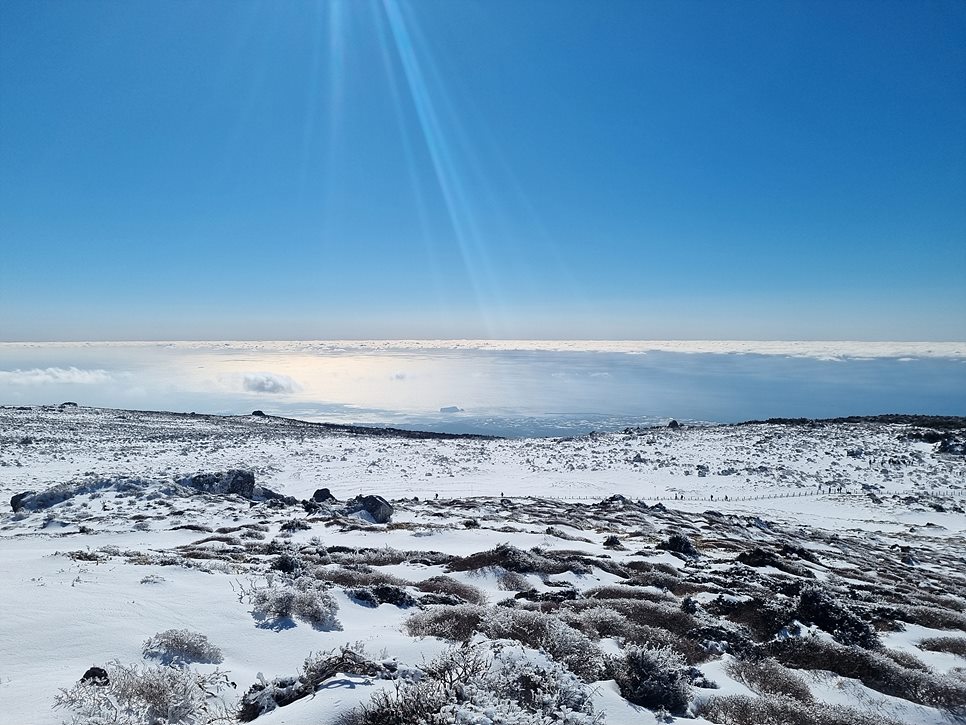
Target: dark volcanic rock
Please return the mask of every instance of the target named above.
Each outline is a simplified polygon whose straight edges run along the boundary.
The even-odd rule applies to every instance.
[[[335,496],[331,494],[330,490],[327,488],[320,488],[315,491],[312,497],[312,501],[321,502],[333,501],[337,500]]]
[[[91,684],[99,686],[106,686],[110,682],[108,674],[105,669],[95,666],[91,666],[84,674],[79,681],[83,684]]]
[[[675,419],[671,419],[667,425],[668,428],[675,429],[680,428],[680,424]]]
[[[383,497],[376,495],[360,495],[349,501],[346,508],[346,513],[355,513],[361,511],[367,511],[376,523],[387,523],[390,519],[394,510],[392,506]]]
[[[11,498],[10,503],[13,512],[18,512],[23,506],[23,502],[30,497],[34,495],[34,492],[29,491],[13,495]]]

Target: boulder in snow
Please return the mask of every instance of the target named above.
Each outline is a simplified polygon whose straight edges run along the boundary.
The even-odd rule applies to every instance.
[[[346,513],[355,513],[361,511],[367,512],[373,519],[377,523],[387,523],[390,519],[394,510],[390,503],[380,496],[376,495],[360,495],[349,501],[346,508]]]

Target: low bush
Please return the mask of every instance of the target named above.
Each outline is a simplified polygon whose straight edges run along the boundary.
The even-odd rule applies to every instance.
[[[482,605],[486,603],[486,595],[476,587],[461,582],[445,575],[441,575],[420,582],[415,585],[417,589],[423,592],[452,595],[472,604]]]
[[[284,522],[280,525],[280,530],[283,531],[292,532],[306,530],[310,530],[312,525],[303,519],[291,519]]]
[[[680,533],[676,533],[671,535],[663,541],[657,544],[657,548],[671,552],[678,553],[688,557],[698,557],[699,551],[690,538]]]
[[[433,606],[408,618],[404,626],[411,636],[434,636],[466,643],[477,631],[491,638],[513,640],[532,648],[544,651],[586,681],[594,681],[602,674],[604,666],[602,653],[587,636],[554,616],[535,611],[497,607],[487,608],[469,604],[453,606]]]
[[[712,698],[698,706],[697,714],[710,721],[722,725],[902,725],[879,712],[864,712],[854,708],[818,703],[805,703],[793,697],[771,694],[758,697],[736,695]]]
[[[633,646],[626,648],[622,656],[609,660],[609,674],[617,682],[622,696],[630,702],[653,710],[664,709],[673,714],[681,714],[687,709],[691,690],[688,678],[688,669],[683,659],[676,653],[667,648],[659,648]]]
[[[432,636],[459,642],[468,641],[476,632],[480,631],[480,624],[488,611],[485,607],[470,604],[453,606],[434,606],[410,616],[406,621],[404,626],[409,634],[416,637]]]
[[[391,585],[381,584],[346,590],[346,594],[351,598],[364,606],[375,607],[385,603],[404,608],[416,605],[416,600],[404,589]]]
[[[342,716],[337,722],[341,725],[447,725],[454,723],[503,723],[507,725],[592,725],[600,720],[593,715],[592,697],[589,689],[572,674],[551,659],[518,647],[494,645],[451,649],[424,668],[424,677],[416,681],[399,681],[394,689],[386,689],[375,695],[369,702]]]
[[[798,669],[827,670],[843,677],[857,679],[865,686],[888,695],[902,698],[918,704],[959,712],[966,708],[966,684],[948,676],[907,668],[878,653],[855,646],[847,646],[813,637],[779,639],[761,647],[762,651],[787,666]]]
[[[855,645],[865,648],[877,648],[880,644],[879,636],[870,624],[862,619],[847,606],[836,598],[835,594],[819,585],[810,585],[801,590],[795,616],[803,622],[815,624],[830,634],[839,642],[845,645]]]
[[[278,678],[268,681],[260,677],[260,681],[252,685],[241,698],[237,713],[238,721],[249,722],[266,713],[313,694],[318,686],[339,673],[345,673],[380,678],[393,676],[382,665],[366,658],[361,649],[345,646],[340,649],[310,654],[306,659],[298,675]]]
[[[565,623],[555,616],[538,612],[497,607],[490,611],[481,623],[483,632],[493,639],[512,639],[532,648],[545,651],[556,660],[567,666],[574,673],[586,681],[595,681],[603,673],[604,663],[601,651],[588,637]]]
[[[696,617],[684,611],[672,602],[653,602],[640,599],[636,600],[625,599],[611,600],[601,600],[601,605],[613,608],[635,624],[662,628],[681,636],[688,636],[701,626]]]
[[[302,561],[297,554],[286,552],[278,556],[271,562],[270,567],[273,570],[288,574],[297,574],[301,572],[303,567]]]
[[[54,707],[70,711],[73,715],[72,725],[153,725],[157,723],[176,723],[188,725],[202,725],[229,724],[235,720],[224,704],[221,695],[229,683],[224,673],[217,671],[203,674],[186,667],[123,665],[116,661],[107,664],[108,684],[79,683],[68,689],[62,689],[55,698]]]
[[[407,581],[388,573],[375,571],[367,565],[345,565],[343,566],[320,566],[313,569],[311,575],[316,579],[333,583],[343,587],[362,587],[375,585],[410,586],[411,582]]]
[[[515,572],[503,571],[497,577],[498,588],[507,591],[524,591],[529,589],[531,585],[525,577]]]
[[[966,637],[943,636],[924,639],[918,643],[919,648],[927,651],[944,652],[966,657]]]
[[[561,609],[558,614],[559,618],[567,624],[582,632],[592,639],[600,639],[604,637],[623,637],[627,632],[628,625],[626,620],[621,614],[607,607],[596,606],[580,610],[569,608]]]
[[[639,586],[613,585],[607,585],[588,589],[584,593],[584,598],[595,599],[621,599],[663,601],[674,601],[674,597],[666,593],[650,591]]]
[[[949,609],[945,609],[938,606],[925,606],[914,605],[900,607],[896,617],[904,621],[935,629],[945,629],[966,631],[966,613]]]
[[[756,660],[734,660],[727,667],[728,673],[736,680],[741,682],[760,695],[775,695],[791,698],[805,704],[813,703],[814,699],[806,682],[801,676],[771,658]]]
[[[468,556],[457,558],[449,563],[449,570],[454,571],[467,571],[498,567],[507,571],[523,574],[530,573],[559,574],[571,569],[568,565],[560,561],[554,560],[535,552],[522,550],[504,542],[489,550],[475,553]]]
[[[732,622],[747,628],[753,638],[760,642],[770,640],[784,627],[790,623],[790,613],[788,607],[784,607],[779,603],[756,597],[745,600],[737,601],[720,596],[705,606],[711,614],[725,617]]]
[[[145,642],[143,646],[143,653],[145,657],[159,660],[161,664],[181,666],[194,662],[198,663],[217,664],[223,662],[223,656],[221,651],[218,647],[211,644],[205,635],[184,629],[170,629],[159,633]]]
[[[301,578],[294,583],[283,581],[270,580],[266,586],[252,589],[250,599],[256,613],[273,620],[297,618],[310,624],[317,629],[330,630],[339,630],[341,626],[337,618],[338,604],[320,585]]]

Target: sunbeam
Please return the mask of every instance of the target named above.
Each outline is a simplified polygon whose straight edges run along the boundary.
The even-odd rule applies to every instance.
[[[418,33],[410,28],[401,5],[393,0],[384,0],[383,4],[397,55],[400,60],[407,86],[432,163],[433,168],[473,291],[477,308],[489,334],[496,328],[492,313],[496,302],[493,298],[498,291],[471,202],[464,181],[470,170],[460,167],[452,137],[454,133],[452,127],[444,122],[427,77],[432,72],[425,69],[414,44]],[[437,84],[439,96],[444,97],[441,85]]]

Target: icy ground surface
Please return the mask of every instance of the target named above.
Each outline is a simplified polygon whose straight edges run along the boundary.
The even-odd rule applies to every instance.
[[[952,691],[948,708],[923,695],[898,696],[879,683],[835,673],[836,664],[798,668],[816,702],[848,705],[905,723],[955,723],[966,658],[918,646],[925,638],[966,636],[966,463],[961,453],[943,451],[938,439],[962,440],[963,432],[884,424],[756,425],[639,430],[569,439],[414,438],[401,435],[349,432],[272,417],[218,417],[52,406],[0,409],[0,612],[0,723],[18,725],[69,722],[71,712],[51,709],[59,689],[72,687],[91,665],[148,663],[141,648],[147,639],[170,628],[202,633],[224,653],[221,664],[193,664],[199,672],[223,671],[234,684],[221,694],[230,709],[252,684],[298,674],[308,654],[357,643],[372,661],[396,660],[401,670],[425,665],[452,644],[441,637],[414,636],[412,617],[462,605],[483,617],[474,643],[508,638],[485,623],[505,610],[544,613],[588,638],[602,662],[637,644],[669,647],[704,676],[690,681],[690,706],[675,721],[705,723],[700,704],[719,695],[759,696],[761,689],[735,675],[734,662],[755,651],[795,668],[794,658],[778,646],[788,633],[835,644],[851,636],[817,616],[805,622],[802,588],[822,587],[836,603],[831,610],[877,639],[873,648],[912,680],[925,672]],[[312,695],[259,716],[256,722],[327,724],[388,686],[383,676],[341,672],[316,686]],[[336,603],[338,626],[267,616],[252,600],[258,588],[307,586]],[[609,668],[585,678],[597,723],[656,723],[653,711],[628,702]],[[296,503],[197,493],[182,485],[187,475],[231,470],[253,471],[257,485],[296,499]],[[375,494],[391,501],[395,511],[386,525],[340,505],[358,494]],[[55,488],[57,495],[15,512],[6,503],[16,494]],[[446,599],[428,583],[441,577],[469,588]],[[663,549],[673,533],[691,540],[697,554]],[[300,503],[325,487],[340,501],[307,506]],[[401,598],[380,603],[380,584]],[[295,562],[296,571],[280,571],[280,556]],[[539,643],[523,642],[534,659]]]

